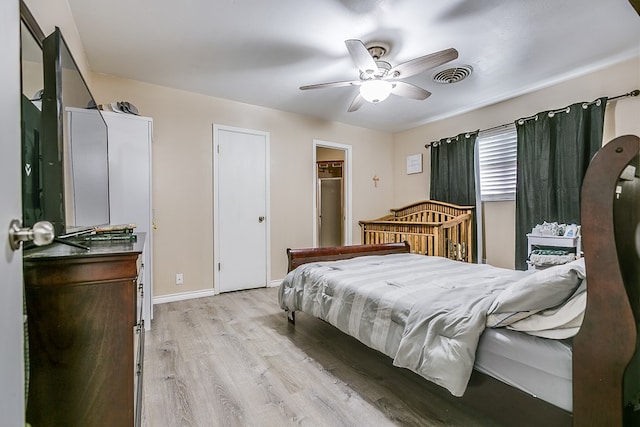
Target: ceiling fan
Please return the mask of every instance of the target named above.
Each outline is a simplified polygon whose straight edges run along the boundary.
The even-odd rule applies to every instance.
[[[458,50],[451,48],[409,60],[393,67],[387,62],[380,59],[388,52],[388,46],[383,43],[375,42],[366,47],[361,40],[351,39],[345,41],[349,54],[360,73],[359,80],[324,83],[301,86],[301,90],[335,87],[359,86],[359,92],[353,100],[348,109],[349,113],[358,110],[365,100],[374,104],[385,100],[390,94],[418,100],[424,100],[432,94],[424,89],[400,79],[412,76],[429,69],[434,68],[458,58]]]

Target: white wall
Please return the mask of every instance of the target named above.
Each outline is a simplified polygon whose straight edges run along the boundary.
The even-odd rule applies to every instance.
[[[312,247],[313,225],[312,193],[314,184],[313,140],[317,139],[353,146],[353,226],[354,244],[361,238],[357,220],[375,218],[387,211],[393,196],[393,164],[388,160],[394,156],[392,134],[308,118],[298,115],[144,83],[95,74],[93,91],[98,103],[126,100],[133,103],[142,114],[154,118],[153,175],[154,216],[157,226],[154,236],[154,296],[210,289],[213,282],[213,247],[212,124],[218,124],[270,132],[271,150],[271,280],[282,279],[286,272],[286,247]],[[174,282],[176,272],[184,273],[184,285],[177,287]],[[371,179],[375,173],[381,178],[377,188]]]

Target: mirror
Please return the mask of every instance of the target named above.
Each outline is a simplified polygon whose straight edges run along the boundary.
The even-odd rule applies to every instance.
[[[38,221],[43,219],[41,201],[43,184],[41,170],[41,134],[42,96],[44,84],[41,40],[37,39],[22,20],[20,29],[21,45],[21,83],[22,87],[21,104],[22,147],[23,225],[30,227]]]

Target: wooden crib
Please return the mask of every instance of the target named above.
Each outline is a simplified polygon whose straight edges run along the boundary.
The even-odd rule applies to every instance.
[[[361,238],[362,244],[375,244],[401,242],[405,241],[409,243],[412,253],[439,256],[461,261],[472,262],[474,237],[473,216],[474,206],[460,206],[432,200],[426,200],[396,209],[391,209],[391,213],[377,220],[365,221],[359,221],[362,233]]]

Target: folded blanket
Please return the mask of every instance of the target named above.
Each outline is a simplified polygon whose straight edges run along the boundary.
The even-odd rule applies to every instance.
[[[582,324],[586,307],[586,295],[587,283],[585,279],[567,301],[559,306],[538,312],[530,316],[512,323],[507,326],[508,329],[524,332],[528,334],[545,338],[558,339],[565,339],[575,336],[578,332]]]
[[[564,264],[575,260],[576,258],[575,254],[569,251],[561,249],[534,249],[529,256],[529,264],[536,266],[547,266]]]
[[[563,304],[574,297],[578,299],[579,295],[583,293],[586,302],[586,290],[584,258],[580,258],[572,262],[535,272],[518,281],[497,296],[489,310],[486,322],[488,327],[498,327],[509,326],[544,310],[557,309]],[[534,330],[543,330],[553,328],[549,325],[534,328],[526,326],[527,322],[522,322],[520,327],[527,329],[526,332],[535,335]],[[558,328],[569,321],[564,317],[551,319]],[[529,321],[531,325],[545,315],[541,315]],[[584,292],[579,291],[579,286],[583,283]],[[546,315],[550,316],[552,312],[548,311]],[[572,309],[580,308],[579,304]],[[566,316],[563,311],[560,316]],[[577,314],[572,316],[576,318]]]

